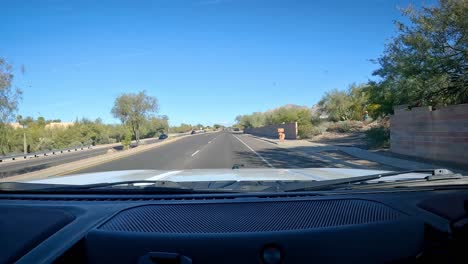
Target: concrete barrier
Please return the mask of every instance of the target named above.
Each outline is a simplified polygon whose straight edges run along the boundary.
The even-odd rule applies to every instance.
[[[468,104],[461,104],[433,109],[430,107],[419,107],[408,110],[404,107],[395,107],[395,113],[390,120],[390,137],[391,151],[397,153],[406,155],[431,159],[435,161],[447,161],[461,164],[468,165]]]
[[[294,123],[289,123],[277,125],[271,125],[263,127],[255,128],[248,128],[244,129],[244,133],[251,134],[257,136],[267,137],[272,138],[278,138],[278,128],[284,128],[285,138],[286,139],[297,139],[298,129],[297,122],[292,122]]]

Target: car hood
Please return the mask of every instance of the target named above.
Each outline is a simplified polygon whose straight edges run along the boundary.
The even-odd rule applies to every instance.
[[[63,184],[74,185],[120,182],[121,181],[136,181],[140,180],[157,181],[190,182],[223,181],[309,181],[320,181],[384,173],[390,171],[357,169],[323,168],[309,168],[305,169],[217,169],[195,170],[173,170],[169,171],[157,170],[140,170],[114,171],[90,173],[79,174],[68,176],[50,178],[32,181],[27,181],[31,183]],[[403,180],[410,179],[420,179],[430,175],[422,173],[410,173],[408,174],[386,177],[385,181]],[[377,181],[382,181],[385,179],[380,179]]]

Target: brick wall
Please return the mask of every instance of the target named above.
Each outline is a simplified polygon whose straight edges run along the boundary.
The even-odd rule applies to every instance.
[[[468,165],[468,104],[461,104],[433,109],[430,107],[420,107],[410,110],[405,110],[404,106],[395,107],[395,113],[390,120],[390,135],[391,151],[397,153],[406,155],[445,161],[449,161],[458,163]]]
[[[288,139],[297,139],[297,122],[293,122],[295,123],[289,123],[278,125],[273,125],[257,128],[252,128],[244,129],[244,133],[252,134],[253,135],[267,137],[274,138],[278,138],[278,134],[277,129],[280,128],[284,128],[285,132],[285,138]]]

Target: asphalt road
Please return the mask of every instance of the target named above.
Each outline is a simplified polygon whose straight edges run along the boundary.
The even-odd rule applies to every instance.
[[[201,134],[193,135],[165,145],[140,153],[127,157],[78,171],[73,173],[102,172],[102,171],[123,170],[146,169],[169,170],[194,169],[213,169],[226,168],[230,169],[235,165],[241,166],[245,168],[296,168],[319,167],[328,167],[325,163],[312,158],[307,158],[295,155],[290,151],[276,147],[269,143],[241,134],[234,134],[227,132],[219,132],[217,133]]]
[[[112,147],[106,147],[104,148],[98,148],[81,151],[67,153],[56,155],[52,155],[45,157],[34,158],[25,160],[20,160],[13,162],[0,164],[0,178],[3,178],[44,169],[55,166],[100,155],[104,154]],[[142,140],[141,144],[151,144],[160,141],[159,139],[155,138],[148,139]],[[118,150],[122,149],[122,146],[115,146],[114,149]],[[133,145],[136,143],[132,143]]]

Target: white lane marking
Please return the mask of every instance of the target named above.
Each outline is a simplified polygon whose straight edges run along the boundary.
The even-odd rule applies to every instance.
[[[198,150],[191,155],[192,157],[199,153],[201,151],[199,150]]]
[[[213,141],[209,141],[208,144],[209,144]]]
[[[237,139],[253,152],[264,162],[270,167],[272,168],[276,168],[274,166],[265,159],[258,153],[243,141],[238,137],[234,135],[233,136]]]
[[[171,171],[160,174],[146,179],[144,180],[150,181],[154,181],[163,180],[163,179],[173,175],[175,175],[183,171],[178,170],[180,171]],[[138,186],[151,185],[151,183],[136,183],[135,186]]]

